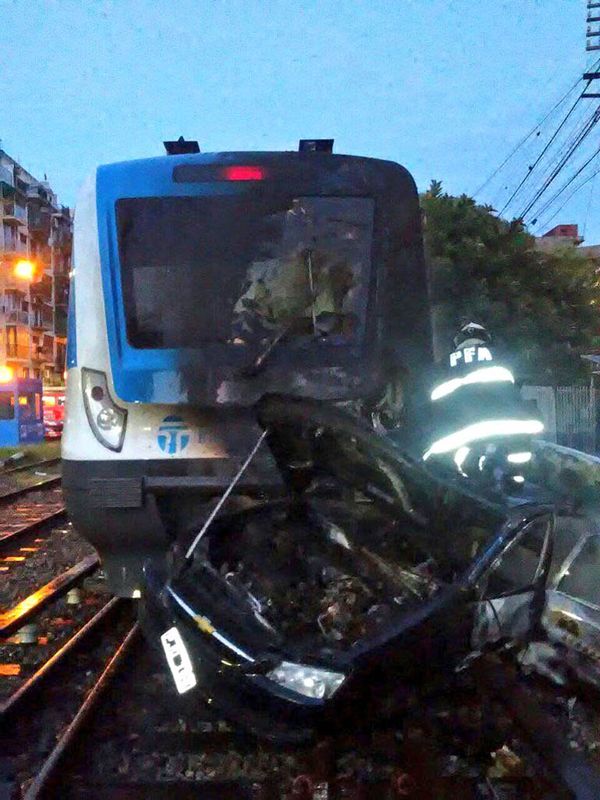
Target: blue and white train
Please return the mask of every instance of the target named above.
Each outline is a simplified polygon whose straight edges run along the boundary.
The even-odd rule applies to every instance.
[[[99,549],[113,591],[127,597],[138,591],[143,560],[162,557],[174,538],[196,531],[212,501],[225,490],[261,433],[254,408],[267,393],[332,402],[378,403],[390,385],[411,380],[432,357],[418,195],[412,177],[401,165],[386,161],[308,150],[296,152],[238,152],[172,155],[99,167],[81,190],[75,214],[74,263],[70,297],[66,418],[63,439],[63,487],[73,524]],[[281,492],[282,481],[269,448],[262,447],[234,491],[238,499]]]

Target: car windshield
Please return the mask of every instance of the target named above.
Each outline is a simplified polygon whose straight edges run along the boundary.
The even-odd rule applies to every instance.
[[[233,196],[140,198],[117,201],[117,221],[122,281],[128,340],[136,348],[198,347],[206,342],[242,345],[264,341],[289,326],[291,337],[317,337],[335,345],[360,342],[364,329],[370,267],[374,204],[372,199],[349,197],[279,197]]]

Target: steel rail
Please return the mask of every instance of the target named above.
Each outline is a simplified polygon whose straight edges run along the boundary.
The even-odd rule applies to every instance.
[[[38,614],[49,604],[63,596],[71,587],[79,582],[85,577],[96,570],[99,564],[99,557],[94,554],[85,558],[37,590],[12,608],[0,615],[0,638],[6,638],[28,622],[31,618]]]
[[[61,736],[45,761],[37,775],[23,796],[23,800],[37,800],[44,797],[57,797],[53,790],[60,778],[59,771],[65,758],[75,745],[84,726],[98,705],[99,701],[116,674],[122,666],[125,660],[139,636],[139,627],[136,622],[124,638],[107,663],[92,689],[88,694],[70,723]]]
[[[42,689],[46,682],[55,675],[58,669],[66,664],[68,658],[72,656],[73,652],[91,637],[118,609],[123,607],[128,601],[122,598],[112,598],[90,619],[58,650],[31,676],[0,705],[0,724],[8,724],[9,718],[13,718],[17,712],[22,712],[24,706],[33,700],[38,691]]]
[[[31,463],[23,464],[6,469],[0,470],[0,477],[16,473],[48,466],[61,462],[62,460],[60,456]]]
[[[48,524],[58,521],[67,514],[64,506],[47,515],[27,524],[0,537],[0,554],[5,552],[21,541],[31,534],[38,532],[38,530]]]
[[[9,492],[0,495],[0,506],[6,505],[16,499],[34,491],[37,491],[51,488],[60,484],[62,477],[60,476],[54,476],[54,477],[40,481],[25,487]]]

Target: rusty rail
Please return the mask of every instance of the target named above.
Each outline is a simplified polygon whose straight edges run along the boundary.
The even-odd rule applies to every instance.
[[[43,468],[60,463],[62,459],[60,456],[48,459],[47,459],[32,463],[23,464],[13,467],[7,468],[0,470],[0,477],[35,469]]]
[[[41,528],[48,524],[58,521],[66,515],[66,509],[63,507],[41,518],[8,533],[0,538],[0,553],[4,553],[11,548],[18,542],[30,535],[35,533]]]
[[[116,650],[74,717],[54,747],[35,778],[23,796],[23,800],[37,800],[44,797],[55,797],[53,790],[60,778],[59,773],[63,760],[76,744],[78,737],[109,684],[122,665],[139,635],[139,628],[136,622],[129,631]]]
[[[127,601],[121,598],[112,598],[90,619],[25,682],[0,705],[0,724],[8,724],[9,718],[22,709],[33,697],[67,660],[74,652],[79,647],[104,623]]]
[[[0,506],[4,506],[18,498],[31,492],[49,489],[59,485],[62,479],[62,476],[54,476],[54,477],[40,481],[30,485],[4,494],[0,494]]]
[[[9,636],[25,624],[49,604],[63,596],[71,587],[96,570],[99,564],[98,556],[94,554],[87,557],[37,590],[12,608],[0,615],[0,638],[5,638]]]

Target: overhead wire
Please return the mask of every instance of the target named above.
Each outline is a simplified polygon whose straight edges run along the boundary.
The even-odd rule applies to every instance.
[[[592,82],[592,78],[588,78],[583,89],[579,94],[560,123],[542,149],[533,163],[528,166],[527,171],[502,208],[499,213],[500,215],[504,213],[519,193],[524,185],[530,178],[566,126],[569,119],[571,118],[581,99]],[[545,119],[549,118],[554,111],[558,108],[579,84],[581,78],[578,78],[571,87],[553,107],[550,112],[546,115]],[[592,59],[586,69],[586,74],[589,72],[595,72],[600,66],[600,58],[597,57]],[[515,152],[531,135],[531,131],[519,144],[514,150]],[[560,161],[560,152],[555,158]],[[579,123],[576,123],[573,129],[577,128]],[[569,137],[567,136],[565,141],[569,143]],[[541,126],[540,122],[534,130]],[[496,169],[495,174],[500,171]],[[503,165],[507,162],[506,158]]]
[[[574,141],[578,139],[581,133],[585,130],[593,115],[588,110],[581,108],[582,112],[568,129],[565,129],[561,143],[557,145],[556,152],[551,152],[545,160],[546,164],[546,170],[538,180],[542,184],[551,176],[557,166],[559,165]],[[525,206],[534,197],[539,189],[539,186],[534,186],[531,191],[524,204]]]
[[[502,215],[515,198],[549,149],[571,116],[575,109],[581,98],[580,94],[570,108],[566,115],[544,147],[533,164],[529,166],[527,172],[509,198],[499,213]],[[591,82],[589,79],[586,88],[587,88]]]
[[[562,171],[574,154],[579,148],[596,125],[600,119],[600,106],[591,113],[583,129],[569,146],[559,162],[544,181],[539,189],[538,189],[519,215],[520,218],[524,218],[541,198]],[[572,182],[595,156],[597,151],[575,174],[565,186],[565,188]]]
[[[600,169],[598,169],[580,183],[571,191],[563,202],[550,217],[546,218],[543,222],[539,221],[536,222],[536,226],[539,230],[550,224],[563,209],[574,195],[589,182],[595,179],[598,174],[600,174]]]
[[[600,120],[600,105],[599,103],[586,120],[583,126],[579,125],[577,136],[567,136],[563,145],[554,159],[550,171],[546,176],[542,185],[532,197],[522,213],[522,217],[529,213],[571,159],[573,155],[581,146],[591,131]],[[540,226],[539,220],[540,216],[550,209],[576,179],[600,154],[600,147],[586,159],[563,185],[543,205],[537,212],[536,217],[529,224]],[[592,181],[587,206],[585,221],[586,226],[594,190],[595,178],[600,170],[596,170],[574,188],[552,216],[546,220],[545,224],[549,224],[575,194],[590,181]],[[600,59],[594,58],[586,69],[584,75],[597,72],[600,63]],[[584,95],[593,78],[588,78],[588,82],[580,97]],[[576,129],[574,125],[572,132]]]
[[[540,210],[540,214],[549,209],[571,184],[584,170],[592,161],[600,155],[600,146],[594,152],[560,189],[550,198]]]
[[[572,125],[568,129],[565,125],[562,141],[557,145],[556,152],[549,156],[547,173],[544,177],[544,181],[551,172],[559,163],[571,145],[585,129],[593,115],[594,111],[590,112],[589,108],[582,105],[573,117]]]
[[[541,127],[561,105],[579,84],[580,78],[579,78],[544,116],[520,141],[510,152],[502,162],[475,191],[472,195],[475,197],[488,186],[493,179],[511,159],[518,151]]]

